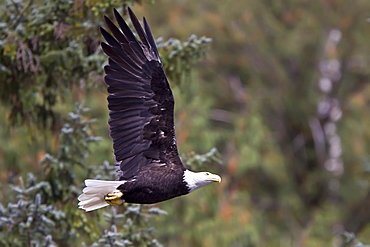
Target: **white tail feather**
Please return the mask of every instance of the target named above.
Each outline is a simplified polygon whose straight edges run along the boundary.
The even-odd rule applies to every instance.
[[[79,202],[78,207],[88,212],[94,210],[110,205],[103,199],[107,194],[113,192],[119,186],[126,181],[110,181],[98,180],[88,179],[84,181],[86,186],[83,190],[83,194],[78,197]]]

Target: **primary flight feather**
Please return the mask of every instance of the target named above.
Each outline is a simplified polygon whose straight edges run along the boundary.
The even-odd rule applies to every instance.
[[[79,208],[90,211],[110,205],[119,205],[125,202],[131,203],[148,204],[156,203],[189,193],[212,182],[220,182],[221,178],[217,175],[206,172],[192,172],[183,165],[178,153],[175,135],[174,122],[174,98],[164,71],[155,42],[145,18],[142,27],[132,10],[128,8],[129,15],[140,41],[136,37],[118,12],[114,9],[114,15],[119,28],[105,15],[105,22],[112,35],[101,27],[101,32],[107,43],[101,44],[103,50],[109,57],[108,64],[105,68],[105,82],[108,86],[108,99],[110,135],[113,140],[113,146],[116,163],[121,169],[116,181],[109,181],[86,179],[83,194],[79,196]]]

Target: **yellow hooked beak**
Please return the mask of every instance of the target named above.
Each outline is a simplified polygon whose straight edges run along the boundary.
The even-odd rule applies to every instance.
[[[221,177],[215,174],[208,173],[210,174],[207,176],[207,179],[211,181],[220,183],[221,181]]]

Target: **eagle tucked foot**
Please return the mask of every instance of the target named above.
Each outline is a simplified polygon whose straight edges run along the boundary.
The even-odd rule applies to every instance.
[[[108,194],[104,197],[104,200],[110,205],[114,206],[123,204],[124,201],[120,198],[124,195],[123,194],[120,190],[116,190]]]
[[[88,179],[84,181],[86,186],[83,190],[83,194],[78,197],[79,202],[78,207],[88,212],[93,210],[111,205],[119,205],[123,203],[121,196],[124,194],[116,188],[126,182],[124,181],[109,181]]]

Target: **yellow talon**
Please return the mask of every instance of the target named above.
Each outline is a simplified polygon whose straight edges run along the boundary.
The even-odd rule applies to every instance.
[[[123,204],[123,200],[120,198],[124,195],[123,194],[121,191],[117,190],[114,191],[106,195],[105,198],[104,198],[107,203],[114,206],[117,205],[119,205]]]

